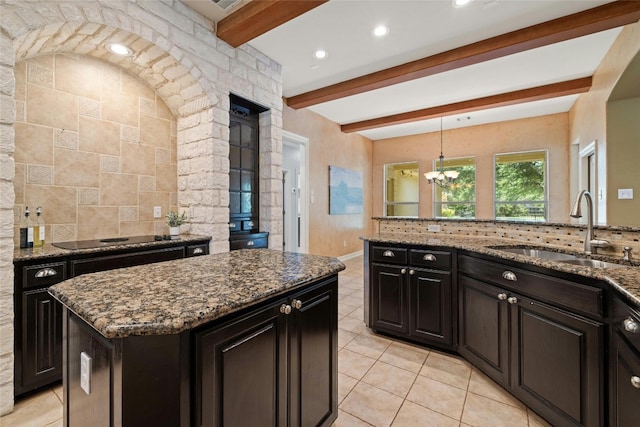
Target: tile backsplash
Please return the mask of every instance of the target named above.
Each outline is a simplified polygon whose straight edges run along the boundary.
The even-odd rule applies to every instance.
[[[16,63],[15,70],[17,115],[15,126],[15,155],[16,173],[14,183],[15,196],[14,223],[17,228],[25,207],[29,207],[34,218],[36,206],[42,206],[48,242],[169,233],[163,215],[170,209],[175,210],[177,205],[176,120],[167,107],[152,89],[122,68],[103,61],[85,56],[56,54],[40,56]],[[153,206],[161,206],[163,217],[153,218]],[[14,241],[17,247],[19,234],[16,229]]]

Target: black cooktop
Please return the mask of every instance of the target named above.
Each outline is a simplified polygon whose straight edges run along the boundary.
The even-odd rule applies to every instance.
[[[60,248],[73,250],[82,249],[88,249],[120,245],[145,243],[166,240],[171,240],[170,235],[147,235],[143,236],[121,237],[92,240],[73,241],[52,243],[52,245]]]

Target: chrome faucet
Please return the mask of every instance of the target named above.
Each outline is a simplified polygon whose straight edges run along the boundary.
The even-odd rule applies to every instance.
[[[586,255],[596,254],[596,248],[600,247],[600,248],[609,246],[609,242],[605,240],[601,240],[595,239],[593,228],[593,200],[591,194],[586,190],[584,190],[579,193],[571,210],[570,215],[571,217],[578,218],[582,217],[581,210],[581,200],[583,196],[586,199],[588,212],[587,219],[587,230],[584,242],[584,251]]]

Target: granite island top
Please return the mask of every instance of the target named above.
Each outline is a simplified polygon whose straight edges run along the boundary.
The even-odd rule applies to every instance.
[[[129,243],[125,242],[107,245],[100,247],[81,249],[65,249],[54,246],[48,242],[43,247],[23,248],[15,248],[13,258],[14,262],[52,258],[63,256],[87,254],[93,253],[108,252],[125,249],[152,249],[155,247],[161,247],[169,244],[182,243],[191,243],[202,242],[211,240],[210,236],[186,234],[181,234],[177,239],[153,241],[141,243]]]
[[[285,252],[266,249],[250,249],[163,262],[82,275],[49,287],[49,293],[107,338],[121,338],[133,335],[158,335],[175,334],[198,326],[314,281],[333,275],[345,269],[345,265],[336,258]]]
[[[360,238],[365,241],[394,244],[420,245],[446,247],[465,250],[523,263],[597,279],[605,281],[626,300],[640,310],[640,260],[636,259],[631,262],[623,262],[619,259],[615,260],[609,257],[593,255],[589,258],[623,264],[620,268],[595,268],[511,253],[496,248],[499,247],[513,247],[543,249],[576,255],[581,257],[585,256],[579,252],[573,252],[560,248],[509,239],[490,238],[483,236],[456,236],[448,235],[440,237],[422,234],[386,233],[381,233],[373,235],[363,236]]]

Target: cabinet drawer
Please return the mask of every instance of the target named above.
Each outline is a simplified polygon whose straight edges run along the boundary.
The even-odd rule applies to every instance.
[[[256,229],[255,224],[253,220],[243,220],[242,223],[242,230],[245,231],[250,231]]]
[[[409,255],[410,259],[409,263],[413,266],[417,266],[440,270],[451,270],[452,264],[452,255],[450,252],[430,250],[423,250],[411,249]]]
[[[73,277],[83,274],[109,270],[159,262],[183,258],[184,256],[184,247],[180,246],[178,247],[168,248],[155,250],[129,253],[76,260],[70,260],[71,273]]]
[[[42,287],[46,287],[62,281],[67,278],[67,270],[65,261],[28,266],[23,267],[23,289]]]
[[[186,249],[186,257],[198,256],[201,255],[207,255],[209,252],[209,245],[205,243],[206,244],[191,245],[187,246]]]
[[[240,231],[241,229],[241,221],[232,221],[228,223],[229,229],[230,232]]]
[[[600,317],[603,315],[603,291],[598,288],[545,275],[493,262],[483,260],[472,257],[461,255],[458,259],[458,267],[459,271],[468,275],[518,292],[549,303],[556,306],[561,306]]]
[[[268,242],[267,237],[259,237],[261,238],[245,239],[238,239],[230,240],[230,250],[248,249],[267,248],[268,246]]]
[[[372,246],[372,260],[374,261],[387,263],[408,264],[408,250],[405,248],[392,247],[376,246]]]

